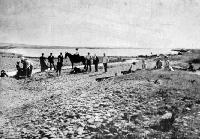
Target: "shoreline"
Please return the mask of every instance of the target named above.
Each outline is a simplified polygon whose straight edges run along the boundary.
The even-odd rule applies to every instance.
[[[19,61],[21,56],[22,56],[21,54],[11,53],[4,52],[0,52],[0,57],[2,57],[1,64],[0,62],[1,67],[0,69],[2,70],[3,69],[7,72],[9,76],[13,76],[16,72],[15,67],[16,61]],[[124,63],[128,63],[125,61],[130,60],[138,60],[136,61],[143,59],[149,60],[158,58],[164,56],[163,54],[156,54],[152,55],[147,55],[129,56],[108,56],[110,60],[109,64],[113,65],[113,63],[117,64]],[[34,66],[33,70],[33,74],[40,71],[39,57],[35,57],[25,56],[25,58],[27,58],[31,60]],[[64,64],[63,69],[70,69],[71,65],[71,63],[68,58],[64,60]],[[197,53],[200,52],[200,50],[198,49],[191,50],[187,49],[188,50],[184,52],[185,53],[187,54],[188,52],[189,51]],[[179,57],[179,54],[173,54],[167,53],[169,54],[164,54],[170,57]],[[2,64],[2,61],[5,61],[11,65],[6,67],[8,68],[1,68],[3,67],[4,67],[4,64]],[[102,58],[100,55],[99,59],[100,59],[100,66],[102,66],[101,61],[102,63]],[[82,64],[75,64],[76,67],[84,67],[80,65]],[[180,51],[175,50],[175,51],[180,52],[181,51],[183,54],[183,49],[180,49]],[[57,57],[55,57],[55,62],[53,63],[56,63],[57,59]],[[48,62],[46,62],[47,64],[48,66]],[[5,58],[5,60],[2,59]],[[175,66],[177,66],[176,64]],[[93,64],[92,65],[93,67]]]
[[[200,106],[200,79],[200,75],[195,75],[191,72],[178,70],[173,71],[159,70],[139,70],[129,74],[124,75],[120,74],[121,71],[128,70],[132,61],[131,60],[126,63],[113,63],[108,68],[108,72],[104,73],[102,66],[97,74],[93,69],[91,72],[76,74],[69,74],[70,71],[67,66],[58,77],[54,71],[40,72],[36,73],[30,78],[18,80],[11,78],[0,78],[0,90],[1,94],[0,101],[0,137],[5,138],[40,138],[44,137],[55,138],[94,138],[100,136],[103,138],[127,137],[132,138],[184,138],[198,138],[200,134],[199,126]],[[173,55],[169,56],[171,66],[179,66],[186,67],[188,62],[198,58],[200,53],[184,53],[181,55]],[[158,57],[150,57],[146,59],[147,65],[147,69],[151,69],[155,66],[155,62]],[[141,68],[141,62],[137,62],[134,68],[137,69]],[[112,77],[107,79],[97,82],[98,78]],[[200,68],[200,63],[194,63],[195,68]],[[139,61],[144,58],[138,58]]]
[[[0,43],[0,49],[13,49],[17,48],[22,49],[76,49],[74,48],[83,49],[152,49],[150,48],[143,48],[137,47],[139,48],[127,47],[119,47],[121,46],[113,47],[102,47],[104,46],[100,47],[102,46],[97,47],[87,46],[83,47],[79,46],[59,46],[53,45],[55,46],[45,45],[37,45],[25,44],[21,44],[5,43]]]
[[[132,62],[136,62],[139,60],[134,59],[130,59],[122,62],[113,62],[108,64],[108,67],[113,66],[124,64],[131,64]],[[6,73],[9,75],[7,76],[11,77],[15,75],[17,71],[11,71]],[[38,67],[37,69],[33,69],[32,74],[32,75],[36,73],[41,72],[41,71]],[[71,66],[63,66],[62,69],[63,70],[71,69]],[[103,66],[103,63],[99,63],[98,66],[100,68],[104,67]],[[83,65],[80,65],[75,67],[79,68],[83,68],[85,66]],[[48,68],[45,72],[51,71],[50,68]],[[94,68],[94,66],[92,63],[91,67]],[[56,71],[54,70],[53,70],[52,71]]]
[[[22,57],[22,55],[14,53],[0,52],[0,70],[5,70],[7,72],[14,71],[16,70],[15,66],[17,61],[20,61],[20,57]],[[124,56],[109,56],[110,60],[110,63],[121,62],[123,62],[129,59],[131,59],[134,57]],[[40,67],[39,57],[34,57],[26,56],[24,57],[28,59],[33,63],[34,67],[32,68],[36,69],[39,69]],[[64,62],[63,65],[66,66],[70,66],[71,64],[71,63],[67,57],[65,60],[64,58]],[[99,60],[101,64],[102,61],[102,56],[99,56]],[[57,57],[55,57],[54,62],[56,66],[57,61]],[[46,63],[49,67],[49,64],[46,58]],[[78,63],[76,64],[74,64],[78,66],[82,64]]]

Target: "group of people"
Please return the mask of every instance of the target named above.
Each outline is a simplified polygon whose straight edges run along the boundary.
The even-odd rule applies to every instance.
[[[170,63],[167,56],[165,56],[164,59],[164,64],[159,57],[159,59],[157,59],[156,64],[156,66],[152,69],[160,69],[164,68],[166,70],[170,71],[174,71],[174,70],[170,64]],[[147,69],[147,65],[144,59],[142,59],[141,62],[141,69],[143,70]],[[133,65],[137,64],[134,62],[131,64],[131,66],[128,71],[129,71],[129,73],[132,71]]]
[[[43,55],[39,58],[40,60],[41,72],[43,72],[49,68],[50,68],[51,71],[52,69],[56,70],[57,74],[60,75],[63,64],[64,57],[62,53],[61,52],[57,58],[57,64],[55,67],[54,61],[55,59],[52,53],[47,57],[49,58],[44,57],[44,53],[41,54]],[[16,64],[17,73],[15,76],[16,78],[20,78],[20,76],[26,77],[30,77],[32,73],[33,66],[32,62],[27,59],[26,59],[23,57],[21,57],[21,61],[22,67],[20,66],[20,62],[19,60]],[[91,72],[92,70],[91,66],[93,62],[95,68],[95,72],[99,72],[98,71],[99,58],[98,58],[95,53],[94,56],[91,56],[89,52],[88,53],[85,57],[85,69],[80,71],[83,72],[87,72],[87,71]],[[174,70],[170,64],[170,62],[167,56],[165,56],[163,62],[160,57],[158,60],[157,58],[156,65],[154,68],[155,69],[160,69],[164,68],[166,70],[170,71],[174,71]],[[104,72],[107,72],[107,65],[109,61],[109,59],[104,52],[102,59],[103,66],[104,68]],[[192,63],[189,63],[189,64],[186,70],[191,71],[196,71]],[[145,60],[143,59],[141,63],[143,63],[142,64],[141,68],[145,70],[147,68]],[[2,70],[1,73],[1,77],[6,77],[8,76],[4,70]],[[129,72],[131,72],[133,67],[136,63],[134,61],[131,65],[130,69],[129,67]],[[74,56],[79,56],[79,53],[77,48],[76,51],[74,54]],[[49,67],[46,63],[46,58],[47,60],[48,58]],[[77,71],[76,72],[80,70],[76,67],[73,69]]]
[[[46,57],[44,57],[44,53],[41,54],[43,55],[39,58],[40,60],[41,72],[43,72],[49,68],[50,67],[50,70],[55,69],[59,76],[61,73],[61,69],[63,65],[63,61],[64,57],[63,57],[62,53],[59,54],[57,63],[57,67],[55,67],[54,61],[54,57],[52,53],[50,53],[50,54],[47,59],[48,59],[49,65],[49,66],[47,66],[46,61]]]
[[[32,72],[33,68],[33,66],[32,62],[27,59],[26,59],[23,57],[21,57],[21,62],[23,66],[21,67],[20,68],[20,64],[19,60],[16,64],[16,66],[17,72],[15,76],[16,78],[20,78],[21,76],[26,77],[31,77]]]
[[[94,54],[93,58],[88,51],[88,53],[86,57],[86,69],[84,70],[88,71],[88,69],[91,73],[91,68],[92,62],[92,60],[95,67],[95,72],[99,72],[98,71],[99,58],[95,55],[97,54]],[[104,71],[107,72],[107,63],[109,62],[109,58],[107,57],[105,53],[103,53],[103,61]],[[74,55],[79,56],[79,50],[80,49],[76,48],[76,51]]]
[[[88,69],[91,73],[91,67],[92,61],[95,67],[95,72],[98,72],[98,70],[99,59],[96,55],[96,54],[92,57],[88,51],[88,55],[86,57],[86,69],[84,70],[88,71]],[[109,60],[105,53],[104,52],[102,60],[104,69],[104,72],[107,72],[107,65],[109,61]]]
[[[61,70],[63,65],[63,61],[64,57],[62,53],[61,52],[57,59],[57,66],[55,66],[54,61],[54,57],[52,53],[51,52],[49,56],[47,57],[49,58],[44,57],[44,53],[41,54],[43,55],[39,58],[40,60],[41,72],[43,72],[49,68],[50,66],[50,70],[52,70],[52,69],[56,70],[57,74],[59,75],[61,74]],[[93,62],[95,68],[95,72],[99,72],[98,71],[99,58],[98,58],[95,53],[94,56],[91,56],[89,52],[88,53],[85,57],[86,63],[84,71],[87,72],[87,71],[91,72],[92,70],[91,66]],[[107,57],[105,53],[103,55],[102,61],[103,60],[104,71],[107,72],[107,63],[109,62],[109,58]],[[75,51],[74,56],[79,56],[79,52],[77,47],[76,49],[76,53]],[[49,66],[46,64],[46,60],[47,58],[48,60]]]
[[[164,65],[159,57],[159,59],[157,59],[155,68],[153,69],[160,69],[164,68],[166,70],[170,71],[174,71],[174,70],[170,64],[170,62],[167,56],[165,56],[164,59]]]

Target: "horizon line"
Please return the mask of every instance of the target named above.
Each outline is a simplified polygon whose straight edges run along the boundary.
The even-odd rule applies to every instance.
[[[31,49],[29,48],[34,49],[58,49],[58,48],[55,47],[59,47],[59,49],[64,49],[66,48],[71,49],[77,48],[80,49],[153,49],[151,48],[144,48],[127,46],[115,46],[117,47],[113,46],[95,46],[97,47],[93,46],[75,46],[59,45],[45,45],[31,44],[15,43],[2,43],[0,42],[0,49],[13,49],[19,47],[17,48]],[[1,46],[2,44],[5,46]]]

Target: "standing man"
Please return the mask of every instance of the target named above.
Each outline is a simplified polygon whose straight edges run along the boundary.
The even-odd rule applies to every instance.
[[[60,55],[58,57],[57,67],[57,71],[55,72],[58,72],[58,76],[62,75],[61,74],[61,70],[63,65],[63,56],[61,52]]]
[[[48,61],[50,64],[50,70],[52,70],[52,65],[55,71],[54,59],[54,57],[51,52],[49,58],[48,56]]]
[[[79,55],[79,51],[78,50],[80,49],[76,48],[76,51],[74,55],[80,56]]]
[[[89,51],[88,54],[86,57],[86,72],[88,69],[89,66],[89,70],[91,73],[91,57]]]
[[[44,70],[48,69],[48,65],[47,67],[45,60],[47,59],[44,57],[44,53],[42,53],[42,56],[40,58],[41,72],[46,71]]]
[[[107,72],[107,64],[109,61],[109,60],[105,53],[103,55],[103,61],[104,71]]]
[[[99,59],[96,55],[95,53],[93,60],[93,64],[95,65],[95,72],[98,72],[98,67]]]

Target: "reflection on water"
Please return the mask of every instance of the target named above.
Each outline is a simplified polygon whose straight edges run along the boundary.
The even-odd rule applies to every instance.
[[[81,55],[87,55],[88,51],[89,53],[90,51],[91,55],[97,54],[95,55],[102,56],[104,52],[105,53],[109,56],[131,56],[144,55],[159,54],[163,53],[161,54],[175,53],[169,49],[79,49],[80,56]],[[51,53],[53,53],[54,56],[58,56],[61,51],[64,55],[65,52],[74,53],[75,53],[75,49],[22,49],[16,48],[14,49],[6,49],[0,50],[0,51],[14,53],[21,54],[25,56],[37,57],[41,56],[41,53],[44,53],[45,56],[47,56]]]

